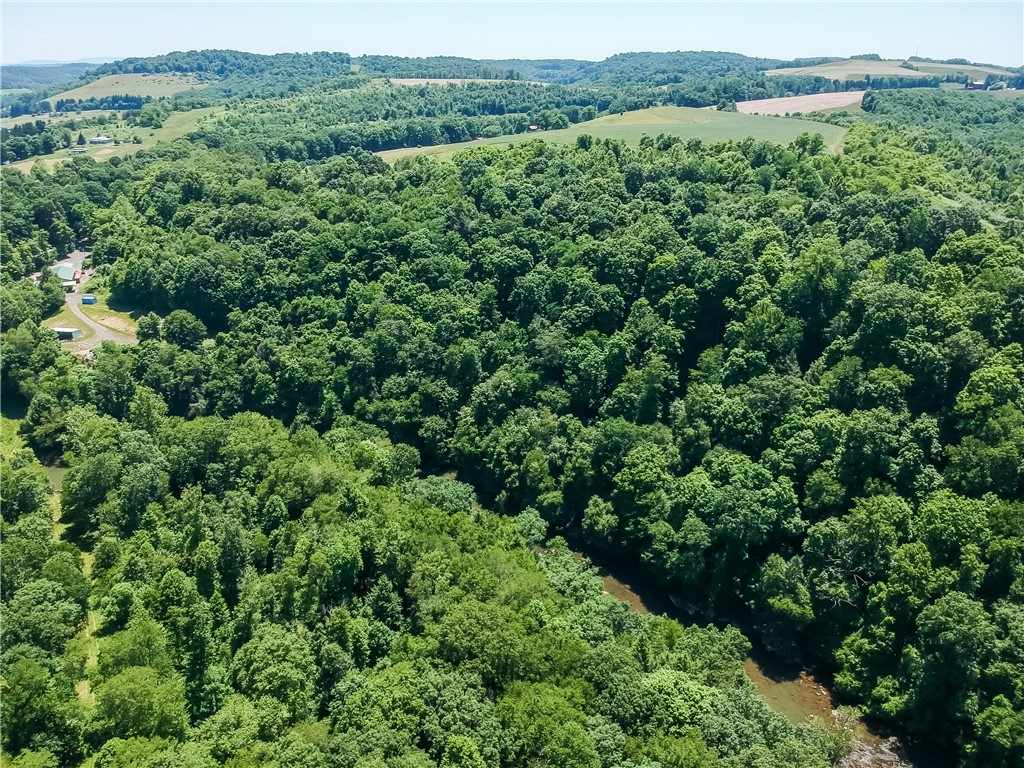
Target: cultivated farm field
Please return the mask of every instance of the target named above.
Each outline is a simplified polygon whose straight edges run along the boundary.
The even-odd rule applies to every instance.
[[[574,125],[566,129],[519,134],[454,144],[390,150],[378,154],[389,163],[403,157],[422,154],[447,158],[468,148],[487,145],[508,145],[539,139],[561,144],[574,143],[579,135],[588,134],[596,138],[615,138],[636,146],[644,134],[655,136],[661,133],[710,141],[740,140],[747,137],[787,144],[803,133],[821,133],[827,146],[833,151],[838,149],[845,131],[841,127],[808,121],[766,116],[759,116],[692,108],[666,106],[628,112]]]
[[[848,107],[859,107],[865,91],[848,91],[844,92],[825,93],[737,102],[737,109],[740,113],[764,115],[785,115],[797,112],[804,113]]]
[[[162,97],[170,96],[197,86],[201,82],[196,76],[174,73],[161,74],[123,74],[106,76],[81,86],[50,97],[51,104],[64,99],[75,99],[80,100],[117,95]]]
[[[877,76],[886,76],[923,77],[936,75],[945,76],[950,74],[963,73],[975,79],[982,79],[990,74],[1009,75],[1014,74],[1004,69],[970,65],[956,65],[915,62],[916,70],[907,69],[900,66],[902,62],[897,60],[886,60],[880,61],[851,59],[833,62],[807,67],[774,69],[765,71],[769,75],[786,75],[819,76],[838,80],[863,79],[866,75]]]

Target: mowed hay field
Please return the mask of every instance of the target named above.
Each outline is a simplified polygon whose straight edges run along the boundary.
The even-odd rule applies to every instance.
[[[933,74],[901,68],[900,61],[845,60],[807,67],[773,69],[765,71],[767,75],[785,75],[818,76],[834,79],[844,80],[849,79],[863,79],[865,75],[878,76],[888,75],[897,76],[925,76]]]
[[[825,93],[737,102],[737,111],[746,114],[771,115],[785,115],[797,112],[804,113],[828,110],[833,110],[846,107],[858,109],[865,91],[846,91],[848,92]]]
[[[160,143],[170,142],[192,132],[203,118],[223,110],[223,107],[211,107],[183,112],[176,112],[171,114],[159,129],[127,126],[123,123],[91,128],[86,132],[87,136],[103,133],[113,138],[128,140],[137,135],[143,142],[139,144],[130,143],[98,145],[86,144],[86,153],[74,153],[69,149],[62,149],[57,152],[12,163],[11,167],[28,173],[36,162],[42,162],[49,170],[59,163],[80,155],[102,161],[133,154],[141,150],[152,148]]]
[[[767,75],[786,75],[817,76],[842,80],[861,80],[867,75],[876,76],[887,76],[922,77],[935,75],[944,76],[949,74],[964,73],[975,79],[982,79],[989,74],[1012,75],[1008,70],[970,65],[952,65],[915,62],[916,70],[907,69],[900,66],[902,62],[897,60],[880,61],[864,60],[845,60],[807,67],[774,69],[765,71]]]
[[[453,144],[391,150],[378,153],[388,163],[413,155],[430,155],[446,158],[469,148],[488,145],[504,146],[540,139],[560,144],[573,144],[581,134],[588,134],[596,138],[619,139],[636,146],[644,134],[652,136],[666,134],[709,141],[741,140],[747,137],[781,143],[788,143],[804,133],[821,133],[829,149],[837,152],[846,129],[822,123],[777,117],[748,115],[736,113],[683,107],[656,107],[600,118],[559,130],[533,132]]]
[[[123,74],[106,76],[81,86],[50,97],[49,101],[54,104],[59,100],[68,99],[83,100],[117,95],[162,97],[169,96],[195,87],[201,83],[194,75],[171,73],[163,74]]]

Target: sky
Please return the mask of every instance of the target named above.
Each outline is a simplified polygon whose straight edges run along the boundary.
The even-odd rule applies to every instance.
[[[888,59],[916,55],[938,59],[960,57],[979,62],[1013,66],[1024,66],[1024,0],[993,2],[595,2],[211,2],[117,2],[0,0],[0,60],[4,63],[44,59],[67,60],[157,55],[174,50],[221,48],[267,53],[294,51],[336,51],[414,56],[451,55],[478,58],[573,58],[599,60],[616,53],[632,51],[716,50],[783,59],[877,53]]]

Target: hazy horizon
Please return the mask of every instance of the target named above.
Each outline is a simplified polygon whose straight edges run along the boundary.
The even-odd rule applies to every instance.
[[[94,58],[116,59],[157,55],[172,51],[214,48],[264,53],[338,51],[354,55],[457,56],[478,59],[581,59],[597,61],[618,53],[642,51],[711,50],[782,59],[876,53],[885,58],[900,59],[915,55],[938,59],[956,58],[1011,67],[1024,66],[1024,2],[849,2],[789,3],[457,2],[310,2],[290,3],[268,2],[24,2],[5,0],[0,5],[3,64],[45,60],[76,61]]]

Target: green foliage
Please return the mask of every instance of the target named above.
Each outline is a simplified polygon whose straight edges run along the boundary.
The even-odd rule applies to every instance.
[[[639,53],[598,67],[593,88],[545,88],[520,82],[419,89],[354,79],[238,106],[186,142],[105,164],[73,161],[50,174],[3,171],[3,296],[18,323],[3,332],[2,395],[28,400],[20,432],[35,452],[70,465],[59,500],[68,540],[54,540],[49,493],[30,455],[14,454],[2,470],[4,703],[5,747],[25,759],[74,763],[88,743],[99,765],[497,765],[828,765],[848,747],[844,728],[789,726],[742,683],[743,636],[629,613],[558,535],[644,568],[666,595],[747,623],[769,647],[834,669],[838,691],[874,716],[958,750],[967,766],[1020,762],[1024,376],[1019,169],[994,151],[1020,134],[1010,109],[937,96],[933,127],[905,126],[921,95],[877,95],[875,115],[849,127],[842,155],[827,155],[810,135],[787,147],[747,140],[711,146],[661,135],[632,148],[607,140],[476,148],[445,164],[409,158],[391,168],[358,147],[451,140],[491,128],[523,130],[534,117],[555,125],[649,98],[692,99],[690,75],[665,90],[619,88],[652,58]],[[57,294],[15,280],[85,236],[115,299],[148,309],[136,347],[104,344],[79,361],[36,325]],[[222,63],[227,78],[260,58],[178,53],[161,62],[172,69]],[[86,609],[104,619],[96,665],[82,666]],[[694,71],[712,61],[747,71],[750,61],[677,56]],[[701,91],[716,103],[749,82]],[[407,63],[379,60],[395,77]]]
[[[88,727],[89,734],[99,745],[111,738],[156,737],[179,740],[184,738],[188,722],[185,706],[184,688],[181,680],[172,678],[161,682],[155,669],[147,667],[129,667],[98,686],[96,690],[96,707]]]

